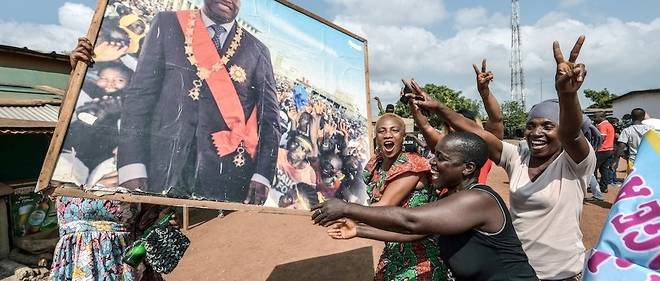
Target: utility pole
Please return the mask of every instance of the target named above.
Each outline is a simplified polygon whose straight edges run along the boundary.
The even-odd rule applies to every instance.
[[[524,89],[524,73],[522,63],[520,29],[519,24],[520,20],[519,16],[520,12],[518,0],[512,0],[511,29],[512,33],[511,42],[511,55],[510,59],[511,77],[511,95],[509,99],[520,102],[524,107],[526,96]]]

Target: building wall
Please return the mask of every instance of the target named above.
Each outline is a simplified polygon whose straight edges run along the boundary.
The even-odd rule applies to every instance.
[[[61,89],[66,89],[71,68],[67,57],[60,55],[36,54],[28,53],[31,51],[24,51],[20,49],[12,48],[0,47],[0,85],[27,86],[32,86],[45,85]]]
[[[638,107],[644,109],[651,117],[656,118],[660,118],[660,91],[655,93],[640,93],[631,95],[615,100],[613,104],[613,113],[614,117],[621,118],[625,114],[629,114],[631,110]]]

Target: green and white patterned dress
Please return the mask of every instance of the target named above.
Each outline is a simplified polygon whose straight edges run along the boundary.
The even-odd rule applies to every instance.
[[[428,237],[414,242],[385,242],[385,247],[379,261],[376,274],[374,280],[419,281],[434,280],[453,280],[450,272],[440,258],[438,248],[434,239]],[[422,173],[430,177],[430,165],[427,159],[416,153],[403,152],[387,171],[381,170],[382,158],[376,156],[370,160],[365,169],[364,176],[371,204],[378,203],[389,183],[398,177],[408,172]],[[414,208],[438,199],[437,193],[430,185],[425,187],[413,189],[409,195],[405,197],[400,206],[406,208]]]

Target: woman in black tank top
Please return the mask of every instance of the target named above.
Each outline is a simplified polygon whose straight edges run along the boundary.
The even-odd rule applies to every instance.
[[[328,234],[335,239],[348,239],[356,236],[385,241],[414,241],[432,234],[436,237],[442,258],[452,271],[456,280],[538,280],[528,261],[513,227],[509,213],[501,197],[488,186],[477,184],[480,168],[486,162],[488,149],[485,142],[474,133],[462,132],[454,132],[446,136],[436,146],[436,158],[431,161],[435,185],[449,190],[442,199],[416,208],[408,209],[396,207],[368,207],[344,202],[340,200],[329,200],[313,209],[312,217],[317,224],[329,226]],[[361,222],[356,224],[353,220]]]

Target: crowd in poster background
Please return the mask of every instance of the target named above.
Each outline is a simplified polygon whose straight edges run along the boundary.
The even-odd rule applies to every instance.
[[[362,179],[362,168],[368,159],[366,121],[328,94],[310,85],[313,81],[306,81],[304,77],[291,77],[275,70],[277,100],[280,106],[280,125],[282,136],[279,141],[278,162],[276,173],[265,206],[307,209],[311,205],[330,197],[340,197],[356,202],[367,202]],[[161,1],[133,0],[129,1],[109,1],[104,19],[95,48],[95,64],[88,70],[65,141],[56,172],[64,167],[65,181],[86,187],[113,189],[118,186],[117,151],[120,135],[122,100],[122,92],[129,84],[136,67],[141,47],[152,20],[158,11],[166,10]]]

